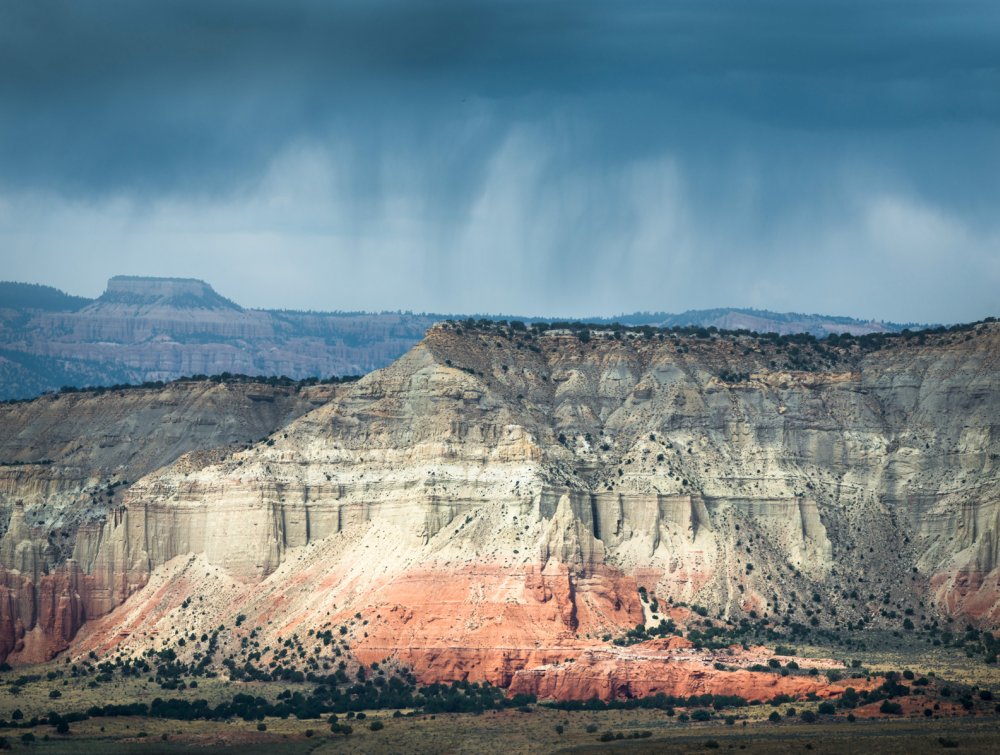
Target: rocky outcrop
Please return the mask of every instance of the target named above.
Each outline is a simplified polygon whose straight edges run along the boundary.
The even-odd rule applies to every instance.
[[[760,649],[748,652],[737,646],[723,652],[695,651],[681,638],[673,638],[669,641],[655,640],[625,648],[605,647],[587,649],[564,661],[525,668],[514,673],[508,688],[512,694],[531,694],[543,699],[604,700],[641,698],[659,694],[674,697],[690,697],[696,695],[735,695],[750,701],[768,701],[784,694],[798,700],[812,694],[818,697],[837,697],[849,686],[861,691],[876,686],[881,682],[863,678],[832,682],[822,675],[787,675],[751,670],[750,666],[765,664],[770,654]],[[821,668],[834,665],[802,659],[803,667]]]
[[[100,394],[89,392],[64,394],[0,407],[0,515],[4,524],[0,544],[0,655],[23,660],[44,660],[66,647],[87,618],[104,615],[142,586],[149,572],[149,558],[137,561],[117,532],[128,515],[121,502],[132,481],[173,462],[178,474],[226,457],[235,447],[246,447],[331,397],[336,389],[325,385],[299,390],[254,383],[225,384],[206,381],[172,384],[160,389],[131,389]],[[138,541],[156,537],[157,533],[142,531]]]
[[[352,646],[357,657],[365,663],[393,657],[413,669],[420,678],[429,682],[471,678],[507,687],[518,670],[561,661],[576,654],[590,643],[580,639],[644,622],[635,581],[614,570],[603,568],[582,572],[563,563],[552,561],[513,567],[494,564],[428,567],[404,572],[375,590],[364,614],[379,617]]]
[[[972,331],[896,340],[879,350],[846,344],[789,344],[749,335],[699,338],[609,331],[535,333],[503,327],[440,325],[396,363],[338,392],[257,444],[185,457],[150,470],[89,520],[67,499],[63,516],[78,523],[67,549],[18,535],[0,549],[26,580],[29,563],[64,561],[66,594],[80,597],[51,609],[48,636],[57,639],[79,609],[87,622],[74,647],[142,646],[174,625],[208,628],[242,613],[265,642],[360,617],[350,631],[351,650],[364,662],[396,657],[426,680],[477,679],[548,694],[614,695],[703,688],[694,659],[653,672],[639,649],[611,650],[605,640],[648,620],[637,595],[640,587],[660,600],[699,604],[709,616],[738,619],[753,615],[779,622],[836,628],[859,622],[897,629],[904,607],[924,622],[952,615],[987,626],[996,626],[1000,327],[986,323]],[[23,583],[8,582],[6,602],[0,601],[0,627],[17,627]],[[16,488],[46,490],[45,471],[16,467]],[[749,689],[761,681],[747,670],[724,675]],[[89,449],[98,434],[66,444]],[[200,598],[197,615],[183,607],[186,598]]]

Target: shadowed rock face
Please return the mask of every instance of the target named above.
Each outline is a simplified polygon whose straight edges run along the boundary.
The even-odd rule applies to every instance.
[[[46,658],[67,645],[86,618],[102,615],[116,606],[144,582],[113,558],[115,546],[104,538],[124,516],[122,502],[128,486],[150,472],[175,462],[178,473],[224,457],[235,448],[247,446],[325,401],[335,389],[321,385],[299,391],[262,384],[221,384],[206,382],[174,383],[161,389],[133,389],[103,393],[75,393],[43,397],[32,402],[0,405],[0,500],[4,529],[0,545],[0,654],[15,653],[26,660]]]
[[[637,672],[642,655],[601,654],[597,638],[645,621],[637,587],[729,617],[781,615],[805,624],[807,609],[822,627],[863,621],[895,627],[900,620],[880,616],[886,594],[894,607],[924,604],[929,615],[955,615],[989,626],[998,625],[1000,328],[988,323],[975,331],[900,342],[877,351],[832,347],[814,355],[811,372],[778,371],[780,346],[751,338],[640,338],[596,332],[586,341],[566,332],[535,336],[507,330],[470,331],[442,324],[399,361],[338,393],[280,429],[265,444],[148,462],[144,474],[90,517],[87,500],[48,492],[62,461],[43,467],[9,467],[2,500],[11,520],[0,546],[6,581],[0,608],[0,648],[15,659],[40,657],[73,643],[76,650],[146,643],[179,618],[185,595],[201,595],[206,605],[194,620],[210,627],[241,613],[269,639],[361,613],[369,623],[350,638],[360,660],[399,657],[425,680],[471,678],[554,694],[573,687],[607,696],[631,678],[637,688],[681,689],[684,681]],[[100,435],[82,421],[61,448],[100,448]],[[583,680],[563,662],[586,651],[597,682]],[[220,422],[226,411],[208,407],[190,422]],[[150,428],[140,443],[154,450],[164,441]],[[70,530],[71,548],[59,548],[62,529]],[[49,404],[22,405],[44,416]],[[28,420],[7,415],[5,429]]]

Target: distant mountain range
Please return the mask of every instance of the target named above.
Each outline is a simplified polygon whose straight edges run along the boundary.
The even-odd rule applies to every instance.
[[[66,386],[106,385],[169,380],[186,375],[234,373],[253,375],[284,375],[295,379],[364,373],[388,365],[419,341],[433,323],[447,319],[464,319],[466,315],[390,312],[314,312],[246,309],[217,293],[208,283],[194,279],[117,276],[110,279],[106,291],[96,299],[73,296],[50,286],[0,281],[0,400],[27,398]],[[723,308],[674,314],[641,312],[613,318],[585,318],[587,322],[664,327],[713,327],[724,330],[811,334],[817,337],[847,332],[854,335],[915,329],[920,325],[864,321],[852,318],[774,312],[750,309]],[[553,321],[547,318],[486,316],[493,320]]]

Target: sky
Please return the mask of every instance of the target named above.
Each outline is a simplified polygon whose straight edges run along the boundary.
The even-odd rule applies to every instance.
[[[75,294],[97,297],[112,274],[197,277],[244,306],[326,310],[385,310],[575,316],[739,306],[912,322],[960,322],[1000,314],[1000,2],[861,0],[439,0],[162,0],[154,4],[120,0],[6,0],[0,4],[0,279],[47,283]]]

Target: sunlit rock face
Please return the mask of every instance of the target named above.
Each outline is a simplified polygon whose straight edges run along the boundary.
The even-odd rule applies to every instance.
[[[127,454],[96,419],[116,406],[116,396],[102,396],[109,409],[87,413],[87,398],[59,413],[58,398],[4,408],[5,462],[44,452],[53,463],[2,467],[2,506],[9,523],[1,543],[0,651],[16,662],[60,651],[149,643],[173,622],[185,596],[201,598],[197,621],[209,627],[242,613],[269,638],[361,614],[368,623],[350,636],[354,653],[364,661],[398,658],[425,680],[476,679],[556,695],[573,688],[606,697],[617,686],[690,688],[685,672],[661,679],[632,655],[607,655],[602,639],[647,621],[637,591],[704,606],[714,617],[775,617],[830,627],[859,622],[897,627],[900,620],[881,615],[884,606],[919,606],[930,616],[954,615],[990,627],[1000,623],[1000,496],[997,476],[1000,414],[1000,328],[986,323],[973,331],[896,340],[881,348],[779,343],[747,336],[684,337],[605,332],[579,334],[441,325],[393,365],[330,393],[200,405],[177,386],[172,400],[191,403],[182,423],[202,439],[185,447],[167,421],[131,423]],[[106,479],[114,462],[129,482],[94,500],[85,490]],[[208,450],[243,438],[221,431],[235,419],[257,443]]]

